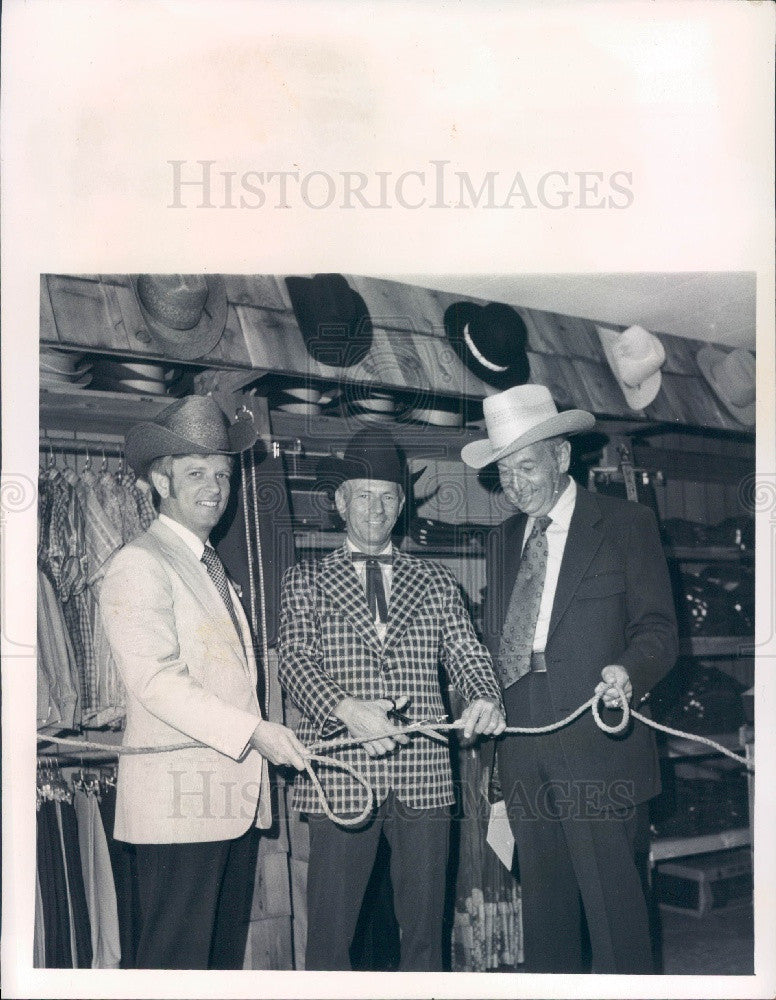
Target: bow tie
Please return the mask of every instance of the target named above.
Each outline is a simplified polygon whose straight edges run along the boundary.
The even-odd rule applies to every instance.
[[[351,553],[353,562],[363,562],[372,560],[378,563],[388,565],[392,565],[393,558],[391,554],[375,555],[371,555],[364,553],[355,551]]]

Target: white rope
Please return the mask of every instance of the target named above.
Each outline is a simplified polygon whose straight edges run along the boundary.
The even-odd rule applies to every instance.
[[[374,797],[372,789],[362,774],[353,766],[339,759],[321,756],[333,750],[348,746],[356,746],[386,738],[395,738],[400,735],[425,735],[462,729],[466,726],[460,719],[450,724],[432,720],[414,723],[404,727],[393,726],[385,732],[368,738],[344,737],[334,740],[318,740],[306,747],[305,769],[318,795],[325,814],[340,825],[355,826],[362,822],[371,812]],[[704,744],[753,772],[754,764],[708,737],[689,733],[660,724],[632,709],[622,688],[615,685],[622,710],[622,717],[616,725],[609,725],[601,719],[599,705],[601,696],[595,695],[561,720],[541,727],[507,727],[501,735],[540,735],[559,730],[582,715],[589,707],[599,728],[610,735],[616,735],[626,729],[632,717],[652,728],[670,735]],[[338,817],[329,808],[323,789],[312,767],[312,763],[346,771],[366,790],[367,803],[357,817]],[[111,756],[171,752],[203,747],[202,743],[192,742],[153,747],[107,747],[103,744],[75,739],[38,735],[38,741],[73,746],[81,750],[96,750],[109,753]]]

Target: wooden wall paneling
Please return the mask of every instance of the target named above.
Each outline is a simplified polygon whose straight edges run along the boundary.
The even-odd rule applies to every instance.
[[[39,320],[40,326],[39,339],[44,342],[57,343],[60,339],[57,329],[49,291],[48,280],[48,276],[41,274],[40,281]]]
[[[630,409],[625,400],[618,382],[605,362],[588,362],[578,359],[572,363],[575,369],[583,379],[589,395],[593,413],[607,413],[612,412],[638,418],[638,412]],[[616,402],[618,408],[613,410]]]
[[[525,321],[528,331],[528,348],[539,353],[601,361],[606,362],[594,324],[587,320],[539,310],[523,309],[518,310]]]
[[[387,328],[416,334],[446,337],[443,320],[446,309],[455,302],[468,301],[484,305],[486,300],[434,290],[415,285],[356,275],[347,275],[347,280],[366,302],[373,322]]]
[[[403,384],[403,375],[392,347],[388,332],[376,326],[373,330],[372,345],[368,354],[357,364],[344,369],[336,369],[336,377],[350,382],[388,385],[394,386]],[[403,361],[409,372],[413,369],[405,357]]]
[[[227,310],[227,316],[224,331],[213,349],[198,360],[205,363],[214,364],[224,363],[245,366],[249,366],[251,361],[244,335],[235,307],[230,303]]]
[[[365,300],[373,324],[392,330],[438,336],[442,321],[443,310],[435,293],[425,288],[379,279],[353,275],[347,275],[348,284]]]
[[[432,381],[424,360],[418,350],[418,338],[413,334],[398,330],[383,330],[389,351],[394,355],[394,366],[398,373],[399,381],[392,384],[399,386],[418,390],[414,395],[414,399],[422,399],[431,392]]]
[[[560,407],[570,407],[574,405],[573,393],[567,383],[565,372],[566,366],[566,360],[549,354],[530,353],[531,381],[547,386],[556,404]]]
[[[290,853],[291,858],[305,862],[309,860],[309,826],[307,822],[302,820],[300,814],[289,807],[292,800],[292,789],[290,784],[286,789],[286,800],[288,804],[288,822]]]
[[[686,394],[686,378],[663,372],[661,380],[661,387],[655,399],[645,410],[650,419],[684,424],[693,422],[691,407]]]
[[[577,358],[568,358],[565,364],[565,378],[576,407],[595,413],[631,413],[613,376],[607,373],[603,365],[585,361]],[[611,405],[613,399],[617,399],[617,409],[612,411]]]
[[[368,355],[356,368],[360,369],[361,379],[370,382],[374,382],[393,387],[417,388],[425,385],[426,373],[411,337],[405,333],[387,330],[379,326],[373,326],[372,346]]]
[[[606,363],[605,356],[594,324],[590,321],[583,318],[559,314],[549,313],[549,321],[554,327],[560,347],[560,352],[569,357],[585,358]]]
[[[263,275],[232,274],[224,276],[228,301],[234,305],[247,305],[263,309],[274,309],[280,311],[292,311],[291,302],[284,279],[276,275]]]
[[[293,953],[291,919],[286,916],[249,921],[244,969],[265,970],[291,970],[293,966]]]
[[[251,920],[260,920],[268,917],[291,916],[290,878],[287,853],[283,852],[272,852],[265,849],[266,838],[261,838],[255,876],[253,897],[251,909]]]
[[[319,364],[307,351],[299,328],[293,313],[270,310],[236,304],[235,309],[241,326],[251,366],[255,368],[297,374],[304,378],[312,377],[319,378],[324,377],[327,370],[337,374],[339,370]]]
[[[700,371],[695,360],[695,355],[701,344],[686,339],[665,334],[658,334],[666,355],[666,359],[663,366],[663,371],[681,375],[689,375],[700,377]]]
[[[412,339],[423,362],[427,380],[424,386],[436,392],[480,398],[492,391],[464,365],[446,339],[418,335]]]
[[[117,315],[108,291],[114,287],[90,280],[49,274],[47,283],[58,336],[62,343],[80,346],[85,349],[134,350],[139,349],[130,343],[122,314]]]
[[[291,892],[293,916],[292,922],[293,928],[294,968],[300,970],[305,968],[304,960],[306,947],[307,933],[307,918],[306,901],[308,861],[291,858],[289,863],[291,875]]]

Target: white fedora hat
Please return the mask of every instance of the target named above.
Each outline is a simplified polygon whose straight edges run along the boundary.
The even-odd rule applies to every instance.
[[[629,407],[634,410],[642,410],[654,400],[660,389],[662,380],[661,369],[666,357],[664,348],[659,338],[642,327],[635,324],[621,333],[611,328],[597,326],[598,335],[610,367],[621,388]]]
[[[753,426],[755,422],[756,360],[754,354],[749,350],[738,348],[727,353],[712,345],[705,345],[697,352],[696,359],[703,375],[719,399],[730,413],[743,425]]]
[[[592,413],[576,409],[559,412],[546,386],[534,384],[524,384],[487,397],[482,402],[488,438],[475,441],[464,446],[461,452],[461,459],[471,467],[479,469],[527,446],[555,436],[572,434],[591,429],[596,421]]]

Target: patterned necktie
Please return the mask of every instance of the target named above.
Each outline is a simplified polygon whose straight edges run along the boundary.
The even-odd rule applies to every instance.
[[[497,668],[504,690],[530,671],[531,656],[546,572],[548,544],[545,532],[552,520],[548,515],[536,519],[531,532],[525,544],[505,621],[497,659]]]
[[[366,597],[368,606],[374,622],[382,624],[387,623],[388,616],[387,603],[382,572],[381,564],[392,565],[392,555],[370,555],[359,552],[352,552],[353,563],[364,562],[366,567]]]
[[[222,561],[213,547],[206,544],[201,559],[205,565],[209,575],[224,603],[229,613],[238,636],[242,644],[242,635],[237,616],[229,590],[225,571]]]

